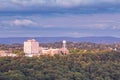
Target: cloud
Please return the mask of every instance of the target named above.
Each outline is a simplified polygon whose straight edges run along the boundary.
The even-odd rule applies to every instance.
[[[65,34],[76,37],[82,37],[89,36],[93,36],[95,35],[89,32],[85,33],[87,32],[70,32]]]
[[[52,29],[56,29],[54,28],[59,29],[57,28],[66,29],[70,29],[68,28],[75,29],[95,29],[93,30],[98,29],[102,30],[109,29],[119,29],[120,21],[119,16],[120,18],[120,14],[97,14],[95,15],[75,15],[59,16],[46,17],[42,16],[24,16],[18,17],[20,16],[16,16],[12,17],[14,16],[9,17],[11,16],[5,17],[1,17],[0,24],[0,26],[9,28],[10,27],[28,27],[28,29],[30,28],[39,29],[43,28],[48,29],[46,28]]]
[[[102,12],[119,12],[120,2],[119,0],[8,0],[10,1],[6,0],[0,0],[0,11],[3,12],[1,11],[6,12],[10,12],[14,11],[14,12],[18,11],[27,12],[32,12],[36,13],[36,12],[45,14],[46,13],[89,13],[93,12],[91,13]]]
[[[119,0],[96,0],[98,1],[94,0],[11,0],[11,3],[16,4],[27,6],[35,5],[33,6],[37,5],[42,6],[56,6],[69,7],[81,6],[85,5],[83,6],[90,5],[94,5],[103,3],[106,4],[118,4],[116,3],[120,2]]]
[[[17,19],[13,21],[12,20],[11,24],[17,26],[25,26],[36,25],[36,23],[31,20],[24,19],[22,20]]]
[[[24,27],[29,27],[27,28],[33,27],[33,28],[37,26],[38,26],[38,24],[32,20],[28,19],[9,19],[11,20],[5,19],[7,20],[2,20],[0,21],[0,25],[1,31],[3,29],[7,30],[5,29],[20,29],[18,28],[24,29]]]
[[[18,36],[36,36],[40,34],[40,35],[45,36],[70,36],[77,37],[81,36],[102,35],[110,35],[119,36],[120,32],[119,29],[120,31],[120,14],[93,14],[87,15],[79,14],[81,15],[76,15],[52,16],[42,16],[38,15],[26,16],[1,16],[0,21],[0,29],[1,35],[4,34],[6,34],[6,36],[10,34],[11,34],[12,37],[12,34]],[[27,35],[23,35],[26,34],[27,32]]]

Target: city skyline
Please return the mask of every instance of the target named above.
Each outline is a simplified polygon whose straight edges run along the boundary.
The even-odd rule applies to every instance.
[[[74,0],[8,0],[1,0],[0,3],[0,37],[59,37],[63,36],[70,37],[77,37],[96,36],[107,36],[120,37],[120,12],[120,0]]]

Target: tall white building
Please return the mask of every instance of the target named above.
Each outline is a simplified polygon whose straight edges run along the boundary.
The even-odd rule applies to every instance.
[[[24,42],[24,53],[28,55],[38,54],[39,52],[39,42],[38,42],[34,39],[30,39],[32,40],[28,40]]]

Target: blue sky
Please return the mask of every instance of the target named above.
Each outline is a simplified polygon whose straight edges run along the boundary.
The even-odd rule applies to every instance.
[[[0,0],[0,37],[46,37],[56,37],[60,36],[75,37],[97,36],[109,36],[120,37],[120,0]]]

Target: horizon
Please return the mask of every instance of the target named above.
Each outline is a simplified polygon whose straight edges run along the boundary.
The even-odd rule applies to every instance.
[[[73,37],[67,36],[44,36],[46,37],[42,36],[11,36],[9,37],[0,37],[1,38],[93,38],[91,37],[98,38],[120,38],[120,37],[110,36],[87,36],[75,37],[71,36]]]
[[[120,38],[116,37],[105,36],[97,37],[93,36],[95,37],[92,36],[90,37],[5,37],[1,38],[0,36],[0,43],[3,44],[11,44],[18,43],[22,43],[27,40],[32,39],[34,39],[40,42],[41,43],[49,43],[60,42],[64,40],[66,40],[68,42],[88,42],[93,43],[104,44],[102,43],[107,44],[109,44],[118,43],[116,44],[120,43]]]
[[[107,36],[120,38],[120,25],[120,1],[112,0],[97,0],[99,1],[93,0],[48,0],[23,0],[1,0],[0,3],[0,18],[1,16],[0,23],[0,38],[5,37],[51,37],[73,37],[77,38],[84,37],[94,36],[98,37]]]

